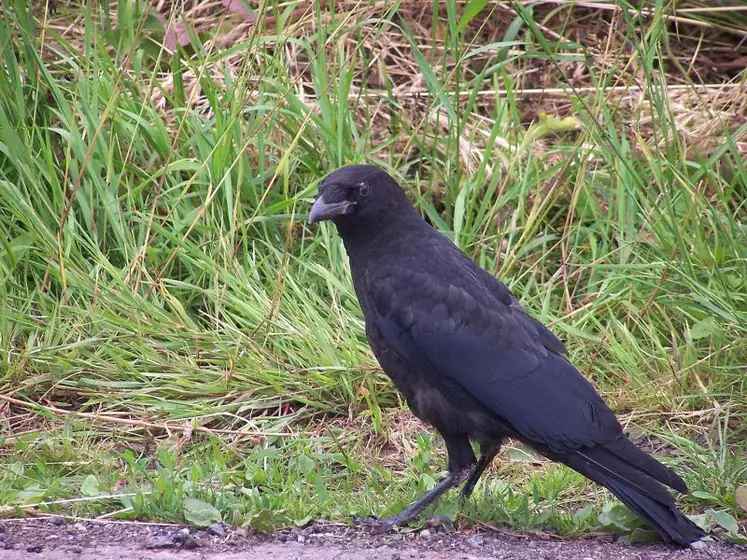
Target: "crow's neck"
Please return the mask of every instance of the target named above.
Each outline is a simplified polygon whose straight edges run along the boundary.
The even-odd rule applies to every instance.
[[[382,255],[396,256],[399,247],[413,244],[431,229],[414,208],[409,207],[376,219],[348,221],[336,223],[337,229],[342,238],[352,266],[354,269],[363,267],[368,264],[372,264]]]

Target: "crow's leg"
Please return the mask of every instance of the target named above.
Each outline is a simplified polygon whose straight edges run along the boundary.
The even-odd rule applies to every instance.
[[[462,502],[466,501],[471,495],[479,479],[485,470],[490,464],[500,449],[500,446],[493,446],[495,447],[481,448],[481,455],[474,469],[467,480],[460,493],[459,500]]]
[[[375,523],[378,531],[385,531],[395,526],[405,525],[414,519],[427,507],[437,501],[439,497],[450,489],[464,481],[470,474],[470,470],[464,470],[457,473],[451,473],[422,497],[407,507],[407,508],[397,515],[379,520]]]
[[[467,437],[450,435],[442,433],[447,449],[449,460],[449,474],[433,488],[422,497],[410,505],[400,513],[394,516],[378,520],[375,524],[376,532],[384,532],[395,526],[405,525],[414,519],[426,508],[437,501],[447,491],[463,482],[473,471],[475,463],[474,453]]]

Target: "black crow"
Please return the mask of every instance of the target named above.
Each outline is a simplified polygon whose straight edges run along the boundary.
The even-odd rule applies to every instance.
[[[665,485],[684,493],[688,490],[682,478],[628,441],[617,419],[592,386],[564,356],[566,348],[543,324],[528,315],[508,288],[462,253],[452,242],[428,225],[411,204],[399,184],[380,168],[356,164],[336,170],[323,180],[309,216],[310,223],[331,219],[341,236],[349,256],[355,290],[365,317],[366,334],[376,358],[417,417],[434,427],[444,439],[448,455],[448,476],[424,496],[396,516],[380,521],[380,530],[407,523],[449,489],[465,481],[460,497],[468,498],[485,468],[489,465],[506,437],[518,439],[552,460],[563,463],[605,487],[659,532],[664,540],[685,546],[705,536],[703,531],[680,512]],[[481,457],[476,461],[470,441],[479,443]]]

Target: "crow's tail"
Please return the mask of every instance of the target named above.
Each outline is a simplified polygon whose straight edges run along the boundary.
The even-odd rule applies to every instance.
[[[684,481],[675,473],[638,448],[626,439],[622,438],[613,442],[593,448],[580,450],[560,458],[561,461],[596,482],[606,487],[626,505],[655,528],[666,542],[675,543],[683,547],[705,536],[704,531],[680,512],[676,507],[674,498],[661,483],[683,492],[688,491]]]

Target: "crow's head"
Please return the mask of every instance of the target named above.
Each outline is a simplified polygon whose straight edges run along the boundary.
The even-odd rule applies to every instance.
[[[309,213],[309,224],[331,219],[335,224],[379,220],[401,208],[411,207],[401,187],[383,170],[367,165],[353,165],[338,169],[330,174],[320,183],[317,197]]]

